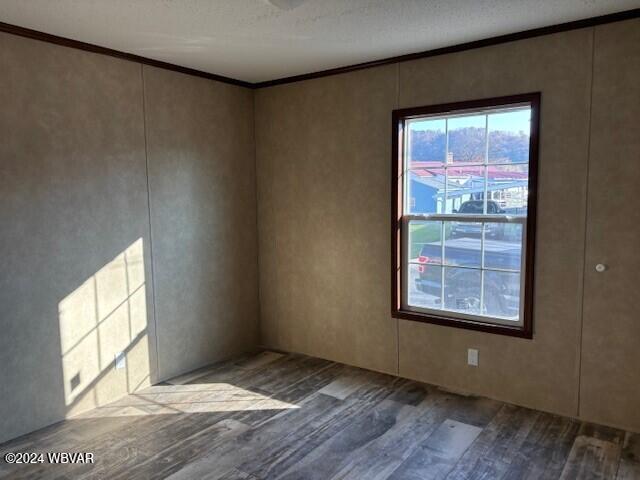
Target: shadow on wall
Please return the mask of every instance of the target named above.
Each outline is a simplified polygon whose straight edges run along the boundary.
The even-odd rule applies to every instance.
[[[145,283],[144,249],[142,237],[133,243],[88,279],[74,291],[61,300],[58,306],[62,372],[64,381],[64,395],[67,417],[111,402],[126,394],[150,385],[150,371],[149,340]]]

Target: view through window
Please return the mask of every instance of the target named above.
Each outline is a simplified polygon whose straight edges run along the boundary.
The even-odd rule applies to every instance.
[[[524,328],[528,230],[534,223],[529,221],[532,156],[532,114],[538,103],[534,99],[510,104],[490,103],[481,107],[430,113],[427,106],[423,115],[418,109],[411,109],[406,116],[397,110],[398,138],[399,210],[398,214],[400,273],[399,310],[453,320]]]

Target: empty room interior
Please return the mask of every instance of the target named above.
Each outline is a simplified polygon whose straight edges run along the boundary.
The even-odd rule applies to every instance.
[[[640,0],[217,0],[0,0],[0,479],[206,479],[211,480],[640,479],[640,303],[640,157]]]

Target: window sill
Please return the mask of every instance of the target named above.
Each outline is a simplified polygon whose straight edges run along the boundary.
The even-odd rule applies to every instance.
[[[526,321],[524,326],[515,326],[501,325],[490,323],[484,323],[476,321],[471,321],[450,317],[434,315],[399,309],[394,309],[391,313],[393,318],[458,328],[521,338],[528,339],[533,339],[533,332],[529,322],[528,326]]]

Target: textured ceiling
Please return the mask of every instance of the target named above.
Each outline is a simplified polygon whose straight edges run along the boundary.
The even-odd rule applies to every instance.
[[[457,44],[494,36],[637,8],[640,0],[337,0],[0,0],[0,21],[208,72],[252,82],[268,80]]]

